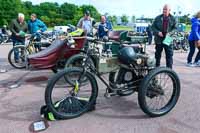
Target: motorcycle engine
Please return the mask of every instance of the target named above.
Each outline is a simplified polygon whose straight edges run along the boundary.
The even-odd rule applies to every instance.
[[[155,67],[155,62],[156,62],[154,57],[152,57],[146,54],[137,54],[137,56],[135,60],[134,61],[134,65],[137,65],[137,67]]]

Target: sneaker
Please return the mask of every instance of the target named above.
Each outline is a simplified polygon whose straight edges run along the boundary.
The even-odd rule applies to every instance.
[[[192,65],[195,67],[200,67],[200,62],[196,62]]]
[[[190,67],[194,67],[195,65],[192,63],[187,63],[186,66]]]

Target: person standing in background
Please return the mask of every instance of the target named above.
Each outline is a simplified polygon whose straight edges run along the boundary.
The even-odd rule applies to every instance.
[[[163,41],[168,33],[169,33],[176,29],[176,22],[174,16],[173,17],[170,13],[171,9],[169,5],[167,4],[165,4],[163,8],[163,14],[160,15],[156,17],[152,25],[152,29],[155,36],[154,41],[155,39],[155,45],[156,52],[155,50],[156,66],[158,67],[160,66],[160,62],[163,49],[165,50],[166,58],[166,66],[170,68],[172,68],[173,62],[173,48],[172,44],[168,45],[164,44]]]
[[[13,41],[13,47],[17,45],[18,44],[25,44],[25,33],[29,32],[28,31],[28,26],[26,22],[24,20],[25,17],[24,14],[20,13],[19,12],[18,17],[17,19],[13,19],[10,24],[10,29],[12,33],[11,38]],[[14,58],[16,63],[20,62],[19,61],[19,53],[18,51],[14,51]]]
[[[99,24],[98,31],[98,36],[99,38],[103,38],[104,36],[108,36],[108,32],[112,30],[112,26],[110,22],[106,20],[106,17],[105,16],[101,16],[101,23]]]
[[[151,45],[152,43],[152,37],[153,37],[152,33],[152,29],[150,23],[146,29],[146,30],[148,37],[148,44]]]
[[[187,66],[191,67],[194,66],[200,66],[200,61],[199,63],[200,59],[200,10],[195,16],[195,17],[191,19],[191,21],[192,25],[190,34],[188,39],[189,41],[190,50],[187,58]],[[192,58],[195,52],[196,47],[197,45],[198,51],[198,52],[195,58],[194,63],[192,63]]]
[[[85,34],[86,35],[90,35],[92,32],[93,27],[92,27],[94,23],[94,19],[92,17],[91,19],[90,12],[88,10],[84,13],[84,17],[82,17],[79,21],[77,25],[77,27],[83,29]]]

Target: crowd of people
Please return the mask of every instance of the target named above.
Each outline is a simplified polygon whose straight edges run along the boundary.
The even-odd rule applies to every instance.
[[[155,51],[156,67],[160,66],[160,62],[163,49],[165,50],[166,58],[166,66],[170,68],[173,68],[173,48],[172,44],[170,45],[163,43],[166,38],[167,38],[168,34],[176,29],[176,22],[175,18],[171,13],[170,15],[171,7],[167,4],[163,6],[163,13],[159,15],[155,18],[153,23],[147,27],[146,31],[148,35],[148,43],[152,45],[152,39],[154,34],[155,47]],[[43,32],[47,30],[47,27],[44,22],[43,22],[39,19],[38,19],[36,14],[31,14],[30,19],[28,22],[24,21],[24,14],[20,13],[19,13],[17,19],[13,19],[10,24],[10,30],[12,33],[11,37],[13,41],[13,46],[14,46],[20,42],[24,45],[25,37],[25,33],[27,33],[34,34],[39,32]],[[192,25],[190,34],[188,39],[189,41],[190,50],[187,59],[187,66],[191,67],[196,66],[200,66],[200,13],[199,11],[191,21]],[[84,34],[90,36],[92,32],[95,21],[91,16],[90,11],[85,11],[84,15],[79,21],[77,25],[77,27],[82,29],[84,30]],[[113,30],[111,22],[108,20],[106,16],[102,15],[100,19],[100,23],[98,26],[98,30],[97,35],[100,39],[104,37],[104,36],[108,36],[108,32]],[[198,48],[198,52],[193,63],[192,59],[196,48]],[[15,59],[17,63],[18,58],[17,53],[15,53]]]
[[[28,22],[28,23],[24,20],[25,18],[24,14],[20,13],[19,14],[17,19],[13,19],[10,24],[10,30],[12,33],[11,38],[13,42],[13,47],[19,44],[24,44],[25,42],[25,35],[26,33],[33,34],[39,32],[43,32],[47,30],[47,28],[45,24],[40,20],[37,18],[36,14],[31,14],[31,17],[29,21]],[[16,64],[17,63],[19,62],[19,56],[18,51],[14,51],[14,56]]]

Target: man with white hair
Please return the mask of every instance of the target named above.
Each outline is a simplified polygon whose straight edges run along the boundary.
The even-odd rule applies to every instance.
[[[155,46],[156,52],[155,50],[156,65],[157,67],[160,66],[160,62],[163,49],[165,50],[166,58],[166,66],[170,68],[172,68],[173,62],[173,48],[172,44],[170,44],[168,45],[163,43],[164,39],[166,38],[167,34],[173,31],[176,27],[176,23],[175,19],[170,13],[171,9],[169,5],[167,4],[166,3],[163,7],[163,13],[155,18],[155,19],[152,25],[152,29],[154,33],[155,37],[155,41],[156,47]]]
[[[20,13],[19,12],[18,17],[17,19],[13,19],[10,24],[10,29],[12,33],[11,38],[13,41],[13,46],[14,46],[20,43],[20,44],[24,44],[25,42],[25,33],[28,32],[28,26],[26,22],[24,20],[24,16],[25,18],[24,14]],[[18,51],[14,51],[14,56],[16,64],[18,61],[19,63],[19,55]]]

